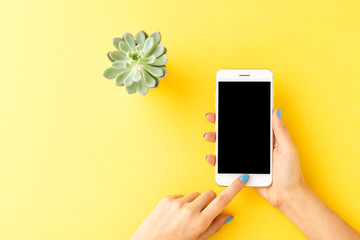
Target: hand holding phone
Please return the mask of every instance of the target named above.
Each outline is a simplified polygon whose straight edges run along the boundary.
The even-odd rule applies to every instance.
[[[285,126],[280,117],[281,113],[280,109],[275,109],[273,112],[272,123],[274,132],[273,165],[273,182],[271,186],[267,187],[255,187],[254,190],[274,207],[279,208],[286,201],[293,196],[297,194],[299,189],[304,188],[305,184],[302,175],[299,162],[298,153]],[[216,132],[208,132],[204,134],[205,140],[209,142],[215,142],[216,136]],[[207,162],[213,166],[215,166],[217,160],[215,155],[207,155],[206,158]],[[215,123],[216,115],[215,113],[206,113],[206,120],[212,123]],[[238,139],[237,137],[231,140],[236,142]]]

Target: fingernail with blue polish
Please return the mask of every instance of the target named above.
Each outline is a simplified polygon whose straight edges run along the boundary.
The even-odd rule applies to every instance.
[[[227,223],[231,221],[234,217],[232,216],[228,218],[225,220],[225,223]]]
[[[245,174],[241,176],[240,179],[241,182],[246,183],[248,181],[249,177],[249,175],[247,174]]]
[[[278,110],[278,116],[281,120],[282,117],[280,107]]]

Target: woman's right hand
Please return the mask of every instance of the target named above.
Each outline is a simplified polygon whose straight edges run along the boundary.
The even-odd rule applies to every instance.
[[[249,177],[248,175],[244,175],[236,179],[224,190],[217,196],[214,191],[209,190],[201,194],[196,192],[184,196],[178,194],[166,197],[160,201],[154,210],[144,221],[132,237],[131,240],[158,240],[162,239],[171,240],[204,240],[209,238],[221,229],[224,224],[230,221],[233,217],[229,214],[222,214],[223,209],[227,206],[246,184]]]
[[[297,192],[301,192],[301,189],[306,187],[301,171],[299,161],[298,152],[284,124],[281,119],[281,114],[280,109],[275,109],[273,112],[273,117],[272,119],[274,135],[273,154],[273,182],[271,186],[267,187],[254,187],[255,191],[274,207],[279,208],[287,201],[297,196]],[[204,134],[205,141],[215,142],[216,136],[216,132],[209,132]],[[206,159],[211,165],[215,166],[216,156],[214,155],[207,155]],[[215,123],[215,113],[208,113],[205,118],[210,122]]]

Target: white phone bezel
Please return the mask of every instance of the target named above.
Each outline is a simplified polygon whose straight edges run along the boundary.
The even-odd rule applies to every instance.
[[[272,164],[273,134],[272,123],[273,101],[273,75],[271,71],[267,69],[222,69],[217,72],[216,77],[216,96],[215,103],[216,113],[218,112],[218,83],[222,81],[238,81],[236,82],[247,81],[262,82],[266,81],[271,83],[271,105],[269,110],[270,112],[270,130],[269,137],[271,138],[270,145],[269,153],[270,157],[270,174],[249,174],[249,179],[246,186],[259,187],[266,186],[270,186],[272,183]],[[215,165],[215,180],[218,185],[223,186],[229,186],[236,178],[245,173],[233,174],[218,174],[218,158]],[[218,143],[216,137],[215,148],[216,156],[218,156]],[[216,114],[216,128],[216,132],[218,132],[218,114]]]

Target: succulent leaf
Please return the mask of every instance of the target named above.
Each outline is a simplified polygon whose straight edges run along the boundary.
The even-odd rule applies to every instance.
[[[153,66],[161,66],[165,65],[168,60],[167,54],[166,56],[165,54],[155,60],[153,63],[150,64]]]
[[[127,59],[127,57],[118,51],[113,51],[111,52],[110,53],[110,57],[115,60],[122,61],[126,61]]]
[[[135,41],[133,35],[129,33],[124,33],[123,37],[125,41],[131,50],[131,51],[135,52],[136,50]]]
[[[136,48],[136,52],[141,53],[142,51],[142,49],[143,47],[139,45],[137,45]],[[140,53],[140,55],[141,55],[141,54]]]
[[[154,50],[153,49],[152,56],[158,57],[161,56],[164,52],[165,51],[165,47],[163,45],[159,44],[159,46],[158,44]]]
[[[167,70],[165,66],[161,67],[161,68],[163,71],[164,72],[162,76],[158,78],[164,78],[167,74]]]
[[[144,82],[144,80],[142,80],[138,82],[137,86],[137,90],[139,94],[143,95],[143,96],[147,94],[148,90],[148,88]]]
[[[137,45],[141,47],[141,49],[144,45],[146,38],[147,38],[144,32],[144,31],[141,30],[137,32],[135,36]]]
[[[113,38],[113,44],[115,47],[115,48],[119,49],[119,43],[125,41],[123,39],[119,38]]]
[[[156,82],[153,76],[149,74],[146,70],[142,69],[141,71],[145,84],[149,87],[154,87],[156,84]]]
[[[160,32],[156,31],[157,32],[154,32],[149,36],[154,38],[154,42],[156,46],[157,45],[159,44],[161,40],[161,36]]]
[[[122,69],[126,68],[126,62],[122,61],[116,61],[112,63],[112,65],[113,67],[118,69]]]
[[[136,92],[137,90],[137,84],[138,84],[137,82],[133,82],[132,85],[126,86],[125,87],[128,94],[132,94]]]
[[[118,69],[111,67],[109,68],[108,68],[104,71],[103,76],[108,79],[113,79],[121,72],[123,71],[120,69]]]
[[[113,38],[113,44],[117,50],[106,53],[108,58],[112,64],[112,67],[106,69],[103,74],[105,78],[111,79],[115,79],[115,85],[121,86],[125,85],[126,92],[130,94],[137,91],[141,95],[146,95],[150,88],[156,88],[160,85],[158,80],[166,76],[167,72],[165,65],[168,60],[166,53],[166,48],[160,44],[161,36],[159,32],[153,32],[150,37],[144,31],[140,30],[135,34],[135,38],[131,33],[124,33],[123,38]]]
[[[150,37],[145,40],[145,41],[143,50],[144,54],[145,57],[149,56],[154,47],[154,39],[151,37]]]
[[[146,63],[151,64],[155,62],[156,58],[154,55],[149,56],[151,57],[145,58],[143,59],[143,63]]]
[[[159,85],[159,78],[154,78],[156,82],[155,86],[152,88],[157,88]]]
[[[124,81],[128,74],[129,74],[130,70],[128,69],[124,69],[122,73],[118,74],[115,80],[115,85],[119,86],[123,86],[124,85]]]
[[[162,69],[157,67],[152,66],[145,64],[143,65],[146,70],[151,74],[156,77],[159,77],[163,75],[164,73]]]
[[[138,82],[142,79],[142,76],[140,70],[135,70],[134,76],[133,77],[133,81]]]
[[[112,52],[108,52],[107,55],[108,59],[112,62],[116,61],[115,60],[111,58],[110,53]]]
[[[125,86],[129,86],[133,84],[134,80],[133,82],[134,74],[136,70],[134,67],[132,70],[131,68],[131,70],[124,80],[124,82]]]
[[[128,44],[124,42],[120,42],[119,47],[120,50],[124,53],[125,53],[125,54],[130,52],[130,49]]]

